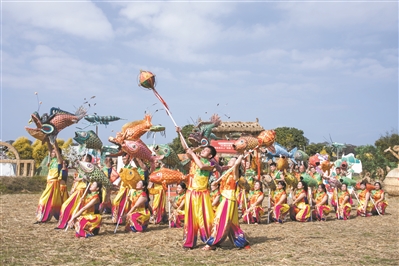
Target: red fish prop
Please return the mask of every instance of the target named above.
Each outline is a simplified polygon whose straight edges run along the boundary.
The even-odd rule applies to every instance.
[[[314,167],[318,167],[316,166],[320,165],[320,160],[318,156],[316,155],[314,155],[310,157],[309,160],[309,164]]]
[[[155,169],[155,165],[156,161],[160,159],[159,157],[155,156],[152,155],[152,151],[148,148],[146,144],[139,139],[137,140],[125,140],[121,147],[123,151],[130,155],[130,156],[134,158],[138,158],[150,162],[151,166],[150,172],[153,172]]]

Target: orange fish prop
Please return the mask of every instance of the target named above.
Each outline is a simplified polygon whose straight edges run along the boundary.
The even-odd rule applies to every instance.
[[[234,149],[235,150],[240,153],[241,153],[247,150],[252,150],[258,146],[258,139],[254,137],[250,136],[243,136],[245,137],[241,137],[232,145]]]
[[[327,160],[324,161],[320,163],[320,168],[321,168],[323,172],[327,172],[328,177],[329,176],[331,171],[331,169],[334,165],[335,164]]]
[[[273,153],[275,153],[276,152],[274,147],[273,145],[275,141],[276,135],[275,131],[273,130],[264,130],[257,136],[259,146],[262,146],[267,148]]]
[[[156,184],[160,184],[163,186],[164,190],[167,190],[167,185],[176,184],[177,184],[181,182],[187,182],[187,176],[177,170],[173,170],[166,168],[162,168],[150,174],[149,179],[152,182]]]

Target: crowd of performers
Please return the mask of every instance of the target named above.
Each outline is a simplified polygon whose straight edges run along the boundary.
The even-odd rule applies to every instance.
[[[217,155],[213,146],[205,146],[198,152],[186,146],[185,140],[182,144],[191,162],[187,182],[178,184],[176,188],[176,196],[167,202],[167,191],[160,185],[149,182],[150,168],[138,158],[132,158],[127,155],[123,156],[123,169],[129,170],[136,169],[141,178],[134,189],[127,187],[120,179],[112,158],[107,158],[101,168],[114,185],[113,189],[115,195],[111,202],[110,190],[105,189],[100,182],[88,182],[83,175],[79,174],[74,179],[71,191],[67,192],[66,183],[68,162],[64,161],[56,141],[53,147],[48,141],[50,156],[48,164],[49,169],[46,187],[40,198],[36,214],[36,223],[46,223],[53,217],[58,221],[57,229],[74,228],[76,237],[89,237],[99,234],[103,214],[110,214],[114,225],[123,225],[126,232],[139,233],[148,230],[149,224],[168,224],[173,228],[183,228],[183,248],[190,249],[196,247],[198,235],[205,244],[203,250],[213,250],[228,237],[235,247],[249,249],[249,242],[238,221],[241,216],[243,223],[254,224],[265,223],[265,213],[268,221],[282,224],[288,220],[301,222],[318,221],[325,222],[329,213],[334,212],[336,219],[345,220],[350,218],[354,197],[357,202],[357,215],[363,217],[375,215],[384,215],[387,203],[381,183],[369,184],[364,180],[353,188],[344,183],[333,188],[328,184],[332,177],[338,180],[346,174],[345,169],[338,167],[329,175],[315,171],[315,167],[302,164],[287,171],[278,171],[274,162],[269,164],[267,175],[259,176],[248,159],[248,153],[239,154],[231,158],[220,173],[216,173],[213,158]],[[317,181],[317,186],[310,189],[302,177],[305,173]],[[293,177],[297,179],[295,187],[288,186],[286,180]],[[94,162],[91,154],[86,154],[82,160],[86,162]],[[169,214],[166,210],[167,203],[171,206]],[[268,193],[263,192],[264,185]],[[266,176],[272,178],[266,181]]]

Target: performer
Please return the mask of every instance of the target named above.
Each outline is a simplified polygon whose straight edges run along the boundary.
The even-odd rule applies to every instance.
[[[63,160],[62,159],[61,152],[56,141],[55,141],[53,149],[48,139],[47,140],[48,149],[50,153],[50,160],[48,164],[49,171],[47,178],[47,184],[45,189],[40,197],[38,207],[36,213],[36,220],[35,224],[39,223],[43,223],[51,220],[53,215],[57,221],[59,219],[60,211],[62,203],[61,199],[60,188],[60,180],[61,178],[60,173],[62,165]]]
[[[315,167],[311,166],[310,165],[310,169],[308,173],[311,177],[317,181],[318,185],[319,185],[323,183],[323,179],[320,173],[317,172]]]
[[[334,200],[332,201],[337,203],[332,203],[333,207],[335,204],[336,208],[336,213],[337,219],[342,220],[346,220],[350,218],[351,206],[351,201],[352,201],[349,193],[347,190],[347,186],[346,184],[342,184],[341,189],[338,190],[338,193],[334,193],[333,199]]]
[[[79,175],[74,179],[74,182],[71,191],[70,195],[66,201],[62,204],[61,208],[59,221],[58,225],[55,229],[62,229],[66,228],[68,222],[72,216],[72,215],[75,211],[75,210],[80,204],[80,200],[83,195],[85,190],[86,190],[86,186],[87,186],[83,176]],[[83,157],[83,161],[87,162],[91,162],[92,161],[92,157],[89,153]]]
[[[358,207],[357,210],[357,216],[368,217],[372,216],[372,212],[373,206],[370,200],[370,193],[366,188],[366,181],[362,181],[360,184],[360,190],[358,190],[354,193],[357,193],[359,201]]]
[[[299,171],[295,172],[295,176],[299,182],[301,176],[306,173],[306,169],[304,165],[302,163],[299,167]]]
[[[245,212],[243,216],[243,221],[247,223],[247,222],[255,224],[260,224],[261,222],[261,217],[264,213],[262,206],[262,204],[264,197],[261,181],[257,180],[256,180],[254,184],[254,191],[251,191],[249,197],[248,208]]]
[[[127,214],[127,220],[126,224],[125,231],[130,232],[137,232],[142,233],[148,226],[152,211],[148,201],[150,201],[149,197],[149,193],[147,187],[148,183],[144,180],[137,182],[136,191],[132,193],[131,200],[131,206],[132,206],[130,210]]]
[[[219,187],[219,183],[217,183],[213,182],[210,187],[211,187],[210,196],[213,212],[216,213],[216,211],[221,201],[222,200],[220,191]]]
[[[383,215],[385,214],[385,210],[388,205],[388,204],[385,198],[385,193],[382,189],[381,183],[379,182],[375,182],[374,187],[375,185],[375,190],[372,190],[370,193],[371,198],[374,200],[375,207],[373,204],[373,207],[372,214],[377,216],[379,211],[379,214]],[[376,207],[378,208],[378,213],[376,208]]]
[[[240,176],[239,169],[243,155],[239,155],[238,159],[234,158],[230,159],[228,164],[229,168],[233,168],[233,170],[227,173],[223,174],[221,179],[216,181],[211,185],[216,185],[220,183],[222,199],[222,201],[217,209],[214,221],[213,221],[211,237],[207,240],[206,245],[203,250],[214,250],[218,244],[219,245],[228,237],[236,247],[250,249],[249,243],[246,239],[244,233],[239,225],[238,214],[238,210],[235,192],[237,188],[237,182]]]
[[[120,184],[119,190],[112,203],[112,222],[116,224],[118,223],[118,216],[119,218],[119,224],[123,224],[125,220],[121,216],[123,207],[125,206],[123,213],[127,213],[130,208],[130,203],[128,197],[129,191],[129,187],[125,185],[122,180]],[[122,158],[123,166],[124,164],[123,168],[131,169],[133,168],[131,164],[130,163],[130,156],[126,153]]]
[[[66,160],[64,160],[62,164],[61,176],[62,178],[60,181],[60,188],[61,202],[64,203],[68,198],[69,197],[67,189],[68,170],[69,162]]]
[[[167,223],[168,219],[166,211],[166,192],[163,188],[162,184],[154,184],[151,182],[149,182],[149,186],[148,190],[151,196],[152,194],[153,198],[152,207],[153,212],[153,216],[151,217],[151,221],[155,223],[153,224]],[[159,161],[157,161],[155,171],[159,170],[161,165]]]
[[[290,209],[289,205],[287,203],[287,195],[285,190],[286,188],[286,183],[281,180],[277,182],[277,189],[270,193],[273,193],[271,201],[273,205],[273,220],[277,223],[278,223],[282,224],[285,217],[288,213]]]
[[[177,187],[176,190],[177,194],[174,199],[170,199],[171,204],[174,209],[170,218],[171,222],[171,227],[177,228],[181,228],[183,226],[184,220],[184,212],[185,200],[186,192],[187,188],[185,183],[181,182]]]
[[[184,233],[183,237],[184,241],[183,248],[192,248],[196,245],[198,230],[200,233],[201,241],[206,242],[211,233],[211,228],[214,215],[211,204],[209,192],[207,188],[208,184],[208,179],[214,167],[211,165],[210,160],[216,156],[216,149],[212,146],[205,146],[200,153],[199,158],[192,150],[188,148],[181,134],[179,134],[183,148],[186,150],[186,154],[191,160],[188,189],[186,193],[185,208]],[[180,127],[176,127],[177,132],[181,131]]]
[[[313,217],[319,221],[324,221],[327,219],[323,216],[327,216],[330,213],[331,209],[328,205],[328,196],[326,186],[323,184],[319,184],[317,189],[314,193],[314,198],[313,196],[312,200],[315,205],[315,208],[312,213]]]
[[[307,193],[308,189],[307,184],[303,181],[299,181],[297,187],[297,188],[293,197],[293,201],[291,205],[290,214],[292,222],[293,221],[305,222],[310,221],[310,206],[308,203]]]
[[[92,182],[89,188],[90,193],[88,193],[84,199],[83,203],[83,207],[71,217],[71,221],[69,222],[69,226],[75,226],[75,236],[79,238],[79,237],[83,237],[87,238],[98,234],[100,229],[102,218],[99,212],[98,207],[101,202],[101,191],[102,183]]]
[[[273,161],[270,165],[270,171],[269,175],[273,178],[274,181],[275,179],[275,183],[276,183],[281,180],[282,180],[281,173],[276,167],[276,163],[274,162]]]
[[[106,189],[108,188],[103,187],[102,196],[102,203],[100,208],[104,214],[112,214],[112,205],[110,195],[111,197],[111,189]],[[112,158],[108,157],[106,157],[104,166],[102,169],[105,175],[107,176],[111,183],[111,176],[113,172],[113,162]]]

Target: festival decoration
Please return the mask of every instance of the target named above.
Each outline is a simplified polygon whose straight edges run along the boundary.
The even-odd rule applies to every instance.
[[[252,150],[257,147],[258,147],[258,139],[254,137],[250,136],[242,136],[232,145],[234,149],[235,150],[240,153],[242,153],[245,151]]]
[[[296,163],[294,156],[297,150],[297,148],[296,147],[292,149],[292,150],[288,152],[287,149],[278,143],[276,142],[274,142],[274,144],[268,147],[267,148],[266,157],[273,160],[276,157],[284,156]]]
[[[73,138],[77,143],[81,145],[85,148],[90,149],[100,150],[102,148],[103,144],[101,140],[99,138],[94,131],[90,130],[88,131],[76,131],[75,133],[75,137]]]
[[[97,182],[102,183],[103,186],[108,188],[109,186],[110,188],[112,184],[111,184],[108,178],[101,169],[97,166],[93,164],[88,162],[84,162],[80,161],[78,167],[78,172],[83,176],[87,177],[89,182]]]
[[[136,189],[136,186],[138,182],[142,180],[141,177],[136,168],[130,168],[132,169],[126,168],[121,168],[119,172],[119,175],[124,185],[130,189]]]
[[[139,82],[139,86],[140,86],[149,90],[152,90],[155,96],[158,98],[165,108],[165,110],[168,115],[171,119],[175,126],[178,127],[170,112],[169,108],[166,102],[165,101],[156,90],[155,87],[156,83],[155,79],[155,75],[152,72],[148,71],[140,70],[140,73],[138,77]],[[179,132],[179,133],[183,140],[186,146],[188,147],[188,146],[181,132]]]
[[[309,159],[309,155],[303,151],[301,150],[297,150],[294,154],[294,159],[299,162],[304,162],[308,160]]]
[[[219,126],[222,122],[218,114],[213,114],[210,119],[210,121],[202,121],[200,120],[198,124],[194,127],[192,133],[190,133],[188,139],[193,146],[205,146],[210,144],[211,139],[216,140],[217,140],[221,139],[216,136],[216,135],[212,133],[212,129]]]
[[[125,140],[121,147],[123,151],[130,155],[131,157],[136,158],[137,158],[150,162],[151,165],[150,172],[153,172],[155,169],[155,162],[160,159],[156,156],[153,156],[151,151],[144,142],[143,142],[139,139],[137,140]]]
[[[176,184],[182,182],[187,182],[188,179],[186,175],[185,175],[179,171],[165,168],[161,168],[161,169],[151,173],[149,179],[152,182],[156,184],[161,184],[165,190],[167,189],[167,185]]]
[[[183,162],[180,160],[177,154],[169,145],[165,144],[159,144],[153,146],[153,151],[158,155],[162,162],[167,168],[174,169],[178,169],[182,172],[184,172],[184,166],[191,161],[188,159]]]
[[[277,152],[276,151],[273,145],[273,144],[275,141],[276,136],[276,132],[273,130],[264,130],[257,136],[259,146],[268,148],[269,151],[273,153]]]
[[[313,188],[318,186],[318,185],[317,181],[310,176],[311,175],[306,174],[302,174],[302,177],[301,175],[300,180],[306,183],[308,187],[313,187]]]
[[[31,119],[36,125],[37,129],[30,129],[26,127],[25,128],[29,134],[38,139],[44,141],[48,137],[52,145],[54,145],[57,136],[60,131],[65,128],[75,123],[78,123],[86,114],[87,110],[82,106],[80,106],[77,111],[73,114],[54,107],[50,109],[50,114],[44,113],[41,117],[36,111],[31,115]],[[37,133],[38,129],[46,135],[46,136]]]
[[[87,121],[94,125],[100,124],[109,125],[109,122],[117,121],[122,119],[116,116],[105,116],[91,115],[87,115],[83,118]]]

